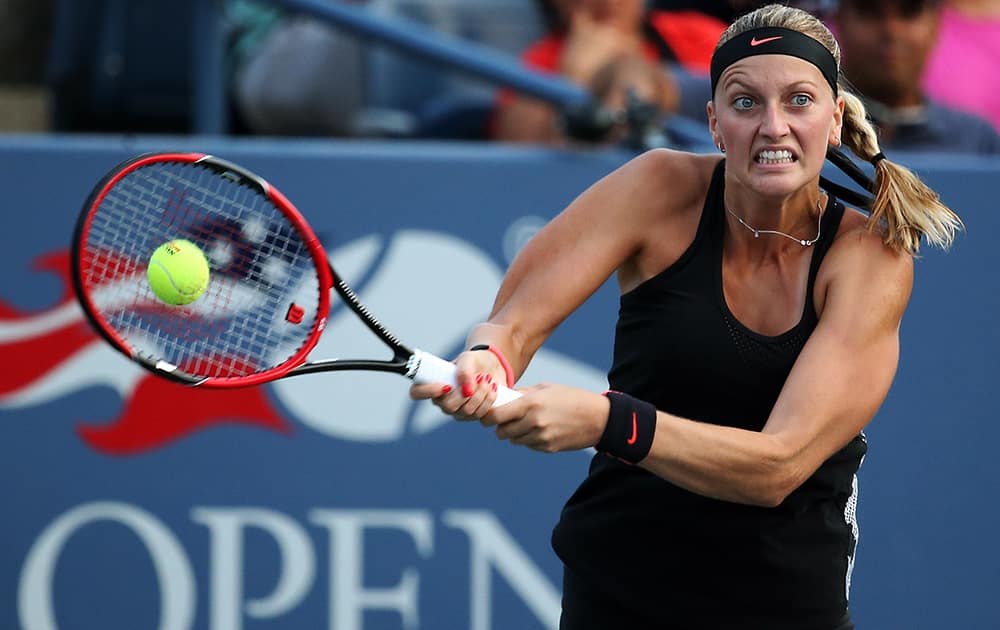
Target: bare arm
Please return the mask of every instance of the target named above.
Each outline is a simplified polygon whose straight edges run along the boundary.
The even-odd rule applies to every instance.
[[[655,150],[639,156],[590,187],[535,236],[518,255],[507,272],[495,300],[488,322],[474,329],[469,336],[469,344],[489,343],[500,346],[506,354],[516,374],[521,374],[536,351],[556,327],[602,285],[616,271],[627,276],[651,275],[680,255],[692,239],[708,177],[716,159],[671,151]]]
[[[912,287],[912,259],[883,248],[875,236],[855,232],[843,235],[828,256],[831,274],[820,321],[797,361],[761,433],[699,423],[660,412],[653,448],[642,466],[694,492],[718,498],[761,505],[776,505],[808,478],[825,461],[861,431],[885,399],[896,371],[899,353],[898,328]]]
[[[861,431],[884,401],[894,376],[898,359],[898,328],[912,287],[912,261],[909,256],[888,251],[876,236],[858,231],[841,235],[824,262],[823,296],[820,321],[796,362],[762,432],[702,423],[658,411],[655,437],[650,453],[639,465],[678,485],[705,496],[748,504],[775,506],[807,479],[826,460]],[[498,424],[497,436],[540,450],[551,452],[593,446],[600,437],[607,420],[608,404],[602,395],[548,384],[532,390],[529,396],[489,412],[489,419]]]
[[[668,265],[682,253],[692,239],[716,157],[656,149],[640,155],[591,186],[533,237],[512,263],[499,290],[488,321],[471,330],[466,347],[484,344],[494,346],[507,358],[516,377],[520,376],[541,344],[561,322],[617,271],[620,284],[627,289]],[[493,402],[487,388],[479,387],[476,378],[480,374],[490,382],[503,382],[504,372],[498,360],[489,352],[465,352],[458,357],[456,379],[464,388],[451,394],[431,385],[413,385],[410,395],[416,398],[433,398],[445,412],[460,417],[482,417]]]

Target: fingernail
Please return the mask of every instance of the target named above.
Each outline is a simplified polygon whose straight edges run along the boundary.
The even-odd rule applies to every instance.
[[[442,394],[446,394],[452,391],[452,386],[448,385],[446,385],[442,387],[441,392]]]
[[[463,396],[468,397],[472,395],[474,391],[474,387],[468,383],[464,383],[462,386],[462,392]]]
[[[492,386],[492,391],[495,392],[496,392],[498,388],[496,383],[493,383]]]
[[[476,383],[478,384],[482,382],[484,377],[483,374],[478,374],[476,378]]]
[[[486,374],[486,380],[488,383],[492,383],[493,381],[492,376],[488,374],[487,376]]]

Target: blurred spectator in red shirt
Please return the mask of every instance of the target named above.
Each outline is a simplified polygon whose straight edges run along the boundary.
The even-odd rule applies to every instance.
[[[702,119],[710,95],[706,77],[712,53],[726,24],[718,19],[696,11],[647,11],[645,0],[539,0],[540,7],[548,19],[549,33],[525,51],[521,59],[528,66],[544,72],[557,73],[586,88],[607,107],[618,110],[624,105],[626,92],[630,90],[642,101],[653,104],[663,112],[678,113]],[[556,143],[566,139],[559,125],[558,113],[546,103],[505,90],[499,95],[493,130],[494,138],[510,141]]]

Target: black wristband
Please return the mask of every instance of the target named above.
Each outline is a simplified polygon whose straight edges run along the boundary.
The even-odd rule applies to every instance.
[[[656,409],[652,404],[622,393],[609,390],[604,395],[609,399],[610,407],[607,425],[601,438],[595,447],[598,451],[606,453],[631,464],[637,464],[647,456],[652,446],[656,425]]]

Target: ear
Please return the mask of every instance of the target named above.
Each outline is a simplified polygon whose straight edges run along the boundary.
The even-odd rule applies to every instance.
[[[706,105],[707,116],[709,124],[709,129],[713,139],[713,143],[717,146],[721,146],[723,142],[721,135],[718,130],[718,127],[716,113],[714,107],[714,102],[710,100]]]
[[[835,109],[833,115],[833,122],[828,139],[829,144],[835,146],[840,146],[841,142],[844,114],[846,102],[842,95],[838,95],[835,102]]]

